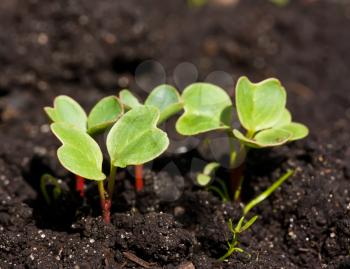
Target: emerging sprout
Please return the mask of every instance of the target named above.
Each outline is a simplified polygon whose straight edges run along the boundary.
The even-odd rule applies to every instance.
[[[245,217],[241,217],[241,218],[235,227],[233,224],[232,219],[229,219],[228,226],[232,236],[232,240],[227,240],[228,247],[228,251],[221,257],[219,258],[220,262],[225,260],[235,252],[238,252],[243,253],[244,251],[242,248],[238,247],[239,243],[239,235],[243,232],[250,228],[255,222],[259,216],[255,216],[250,219],[250,220],[245,222]]]
[[[235,252],[244,252],[243,248],[238,247],[239,241],[238,235],[252,226],[257,220],[258,216],[256,215],[246,222],[244,222],[247,215],[253,207],[259,204],[267,198],[286,180],[293,174],[293,171],[289,170],[276,181],[276,182],[267,189],[252,200],[243,208],[243,215],[236,226],[234,227],[231,219],[229,219],[228,226],[231,233],[232,237],[231,241],[227,240],[228,246],[228,251],[218,260],[223,261]]]
[[[46,111],[54,122],[51,126],[52,131],[58,139],[62,142],[62,146],[58,149],[57,154],[59,160],[66,169],[82,177],[98,182],[99,191],[104,218],[106,222],[110,222],[110,211],[111,201],[113,194],[117,167],[123,168],[129,165],[139,165],[154,159],[167,149],[169,142],[166,134],[156,127],[160,114],[159,110],[156,107],[140,105],[132,109],[123,115],[123,108],[116,97],[107,97],[98,102],[87,118],[81,106],[68,96],[61,96],[56,98],[54,108],[45,108]],[[102,170],[103,155],[99,146],[91,135],[106,129],[114,123],[107,137],[107,147],[110,157],[110,172],[108,180],[108,191],[105,191],[104,185],[104,181],[107,177]],[[65,115],[74,115],[73,111],[79,112],[79,115],[75,114],[73,120]]]
[[[237,114],[242,127],[247,131],[244,135],[239,129],[232,129],[231,114],[233,106],[230,98],[224,90],[217,86],[206,83],[196,83],[189,86],[183,91],[182,98],[185,112],[178,120],[176,124],[176,128],[179,133],[183,135],[194,135],[210,131],[224,131],[228,136],[230,143],[230,189],[231,195],[235,200],[239,199],[241,186],[243,178],[243,171],[246,155],[249,148],[262,148],[278,146],[288,142],[304,138],[308,135],[308,131],[307,127],[299,123],[292,122],[292,118],[290,113],[286,108],[286,91],[277,79],[268,79],[258,83],[252,83],[245,77],[241,77],[237,82],[235,95],[236,99]],[[238,141],[239,146],[235,147]]]
[[[161,124],[172,116],[179,112],[182,109],[182,105],[178,91],[171,85],[163,84],[153,89],[145,101],[145,105],[154,107],[158,108],[160,112],[160,116],[157,122],[157,126]],[[125,89],[119,93],[119,97],[121,101],[127,109],[135,108],[142,105],[141,103],[129,90]],[[137,165],[135,168],[135,172],[136,190],[140,192],[143,188],[143,165]]]
[[[57,179],[49,174],[45,174],[41,176],[40,183],[40,188],[44,198],[47,204],[51,204],[51,199],[49,194],[47,190],[47,186],[49,185],[53,185],[53,192],[52,190],[53,199],[56,200],[61,196],[62,192],[61,186],[60,185]]]

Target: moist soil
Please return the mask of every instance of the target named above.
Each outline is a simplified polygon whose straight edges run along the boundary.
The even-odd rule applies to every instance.
[[[189,8],[185,1],[142,0],[116,1],[86,1],[2,0],[0,4],[0,222],[0,268],[277,268],[350,268],[350,159],[349,135],[350,101],[348,81],[350,74],[350,4],[346,1],[294,1],[282,8],[263,0],[209,1],[208,5],[198,8]],[[199,80],[215,80],[215,75],[207,76],[215,70],[223,71],[235,80],[243,74],[257,81],[272,75],[281,79],[288,92],[288,106],[297,120],[308,125],[312,134],[305,140],[272,150],[250,151],[246,167],[242,203],[247,202],[260,193],[289,168],[296,172],[282,187],[249,214],[259,216],[256,223],[239,238],[245,253],[235,253],[225,262],[216,261],[227,249],[226,240],[230,238],[227,222],[230,218],[237,223],[242,213],[242,206],[222,202],[216,195],[193,185],[193,161],[210,161],[192,146],[194,141],[171,135],[172,144],[182,149],[192,149],[182,155],[173,150],[146,167],[144,191],[135,194],[132,170],[119,170],[111,224],[106,225],[101,219],[96,185],[88,181],[84,199],[74,192],[74,178],[61,167],[55,155],[58,143],[51,134],[42,107],[50,104],[57,94],[69,94],[88,109],[101,97],[128,87],[143,98],[146,93],[134,77],[143,62],[150,59],[158,61],[164,68],[166,80],[182,89],[183,81],[191,80],[190,72],[183,73],[180,82],[172,76],[178,63],[191,62],[198,68]],[[49,206],[45,202],[39,188],[39,179],[44,172],[62,178],[63,195]],[[230,80],[222,87],[233,89]],[[224,170],[218,174],[223,176],[228,173]],[[164,128],[173,128],[172,122]]]

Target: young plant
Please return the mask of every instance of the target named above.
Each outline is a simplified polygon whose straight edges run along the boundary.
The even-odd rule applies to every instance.
[[[240,242],[239,241],[239,235],[243,232],[250,228],[255,222],[259,216],[255,216],[250,219],[250,220],[245,222],[245,218],[246,217],[242,216],[236,226],[233,225],[232,219],[229,219],[228,226],[232,236],[231,240],[227,240],[228,247],[228,251],[221,257],[219,258],[220,262],[225,260],[235,252],[239,252],[241,253],[246,252],[240,247],[239,246]]]
[[[176,89],[172,85],[163,84],[153,89],[146,99],[144,104],[148,106],[152,106],[158,108],[160,112],[160,116],[156,125],[160,125],[168,119],[177,113],[182,109],[182,104],[180,99],[180,95]],[[122,103],[123,103],[127,110],[133,108],[137,107],[142,105],[138,99],[128,90],[124,89],[119,93],[119,97]],[[144,184],[143,179],[143,165],[136,165],[135,168],[135,186],[137,191],[140,192],[143,188]]]
[[[44,109],[46,113],[53,122],[64,122],[70,124],[78,129],[91,135],[94,135],[103,132],[113,124],[123,113],[123,107],[117,98],[113,96],[109,96],[102,99],[94,106],[88,116],[86,114],[83,108],[73,99],[64,95],[62,95],[55,98],[53,107],[45,107]],[[76,174],[76,190],[81,194],[79,195],[84,196],[84,178]]]
[[[253,208],[269,197],[278,187],[294,173],[292,170],[289,170],[282,176],[273,184],[267,189],[252,200],[243,208],[243,215],[236,226],[234,227],[231,219],[229,219],[228,226],[231,233],[232,237],[231,241],[227,239],[228,246],[228,250],[223,256],[219,258],[220,261],[224,261],[235,252],[243,253],[244,251],[242,248],[238,247],[239,243],[239,237],[238,237],[241,233],[249,228],[254,224],[258,217],[257,214],[248,221],[244,223],[245,219],[247,215],[251,210]]]
[[[117,167],[124,168],[130,165],[138,165],[152,160],[165,151],[169,143],[166,133],[155,127],[161,114],[157,108],[150,106],[137,106],[121,116],[123,109],[116,97],[108,97],[103,99],[95,106],[87,117],[79,105],[72,99],[66,96],[60,96],[55,101],[55,107],[45,109],[54,122],[51,126],[51,130],[62,143],[62,145],[57,152],[58,159],[65,168],[75,174],[90,180],[97,181],[104,220],[108,223],[110,222],[110,210],[116,176]],[[102,170],[103,154],[97,142],[90,136],[103,131],[113,125],[107,137],[106,145],[110,158],[110,172],[108,178],[108,188],[106,192],[104,182],[107,177]]]
[[[207,164],[204,168],[202,172],[197,174],[196,181],[197,185],[202,186],[200,187],[205,187],[206,190],[214,192],[218,195],[219,195],[223,202],[228,202],[230,199],[229,192],[224,180],[219,179],[214,177],[215,171],[220,167],[220,164],[216,162],[212,162]],[[213,183],[215,178],[216,183],[217,182],[219,186],[215,186],[211,183]]]
[[[308,133],[307,127],[299,123],[292,122],[291,116],[290,112],[286,109],[286,94],[285,90],[278,80],[273,78],[265,80],[259,83],[252,83],[245,77],[241,77],[237,82],[235,94],[237,114],[242,127],[246,130],[245,134],[238,130],[232,128],[232,114],[233,106],[230,98],[224,90],[217,86],[206,83],[196,83],[189,86],[183,91],[182,98],[185,112],[178,120],[176,124],[176,128],[179,133],[183,135],[195,135],[211,131],[222,131],[226,133],[230,142],[230,179],[229,184],[231,197],[235,200],[238,200],[240,196],[240,190],[243,179],[243,175],[244,165],[247,153],[250,148],[262,148],[278,146],[288,142],[304,138]]]

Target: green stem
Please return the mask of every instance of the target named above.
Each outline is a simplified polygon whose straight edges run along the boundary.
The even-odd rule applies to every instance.
[[[209,191],[212,191],[218,194],[222,200],[224,202],[230,201],[229,200],[229,196],[226,196],[224,192],[220,190],[221,189],[215,186],[210,186],[206,189]]]
[[[230,257],[235,250],[234,246],[233,248],[232,246],[226,253],[226,254],[219,258],[219,261],[224,261],[229,257]]]
[[[115,166],[111,163],[110,166],[110,174],[108,182],[108,195],[110,200],[111,200],[114,192],[115,183],[116,177],[117,167]]]
[[[104,182],[102,181],[98,181],[98,186],[99,194],[101,202],[102,203],[103,201],[103,204],[106,198],[106,194],[104,186]]]
[[[266,190],[251,201],[245,206],[243,212],[244,216],[254,207],[261,202],[271,195],[280,185],[292,175],[293,175],[294,171],[293,170],[289,170],[275,182],[267,189]]]

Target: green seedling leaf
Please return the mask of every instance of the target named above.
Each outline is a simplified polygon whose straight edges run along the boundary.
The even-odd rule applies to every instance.
[[[231,232],[234,233],[239,233],[243,224],[245,218],[243,217],[245,216],[241,217],[239,221],[235,227],[233,229],[233,227],[231,224],[232,228],[230,228]]]
[[[213,162],[206,165],[202,173],[199,173],[197,176],[197,183],[201,186],[207,186],[212,180],[213,175],[218,168],[219,168],[220,164],[216,162]]]
[[[232,104],[229,96],[224,90],[217,86],[207,83],[194,83],[187,87],[182,94],[182,99],[184,106],[185,113],[179,118],[176,124],[176,128],[179,133],[183,135],[194,135],[217,129],[224,129],[229,127],[230,123],[229,117],[226,116],[230,114],[232,108]]]
[[[206,186],[212,181],[212,177],[202,173],[199,173],[197,176],[196,181],[197,179],[197,184],[204,187],[205,186]]]
[[[308,135],[309,131],[308,128],[304,125],[299,123],[295,123],[293,122],[287,125],[279,127],[285,131],[289,132],[291,135],[289,141],[293,141],[298,140],[304,138]]]
[[[64,95],[59,95],[61,96],[56,97],[54,101],[54,107],[45,107],[44,109],[47,114],[53,122],[62,122],[70,124],[81,130],[85,132],[87,129],[87,117],[85,112],[83,109],[76,101],[69,97]]]
[[[203,171],[204,174],[209,175],[213,175],[215,172],[220,166],[220,164],[216,162],[210,162],[212,163],[208,163],[205,167]]]
[[[281,184],[291,176],[293,175],[294,171],[290,170],[289,169],[286,173],[275,182],[267,189],[266,190],[251,201],[244,207],[243,214],[246,215],[247,215],[250,210],[257,205],[263,201],[271,195]]]
[[[182,106],[179,93],[174,87],[166,84],[157,87],[152,91],[145,101],[145,105],[157,107],[160,111],[160,116],[158,124],[160,124],[172,116],[179,112],[182,108]]]
[[[292,122],[292,118],[291,114],[288,109],[284,109],[284,110],[280,118],[275,124],[273,127],[274,128],[284,126],[290,124]]]
[[[238,81],[236,87],[236,105],[239,119],[243,127],[250,132],[255,132],[273,127],[279,120],[284,112],[286,101],[286,94],[285,90],[277,79],[270,78],[259,83],[253,83],[249,81],[247,77],[241,77]]]
[[[156,127],[160,113],[158,109],[152,106],[139,106],[132,109],[121,117],[113,126],[107,137],[107,148],[113,165],[119,167],[123,168],[129,165],[139,165],[152,160],[165,151],[169,144],[169,141],[166,133]]]
[[[243,232],[248,229],[255,223],[258,218],[258,216],[256,215],[253,217],[242,226],[244,227],[241,227],[239,231],[240,233]]]
[[[125,89],[121,91],[120,90],[119,96],[121,103],[125,105],[126,110],[129,110],[138,106],[141,106],[141,104],[139,101],[129,90]]]
[[[250,139],[245,136],[239,131],[235,128],[233,131],[234,136],[246,145],[253,148],[257,148],[272,147],[284,144],[284,143],[288,142],[292,135],[291,133],[283,129],[279,128],[272,128],[274,129],[270,129],[264,130],[258,133],[255,137]]]
[[[64,144],[58,149],[57,154],[59,160],[64,167],[71,172],[87,179],[96,180],[103,180],[107,177],[102,172],[102,164],[103,158],[102,153],[97,143],[85,132],[65,122],[60,122],[51,124],[51,130],[60,141]]]
[[[109,127],[120,117],[123,112],[123,108],[121,104],[118,99],[114,96],[109,96],[100,100],[92,109],[88,117],[88,133],[93,134],[98,133],[103,131]]]

